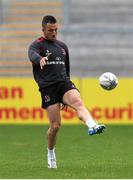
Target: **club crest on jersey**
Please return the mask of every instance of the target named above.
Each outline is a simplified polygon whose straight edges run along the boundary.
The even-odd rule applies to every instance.
[[[66,55],[66,53],[65,49],[61,48],[62,54],[65,55]]]
[[[50,97],[47,95],[44,96],[44,101],[47,102],[51,101],[50,100]]]
[[[45,52],[46,56],[52,55],[51,54],[49,50],[46,50],[46,54]]]

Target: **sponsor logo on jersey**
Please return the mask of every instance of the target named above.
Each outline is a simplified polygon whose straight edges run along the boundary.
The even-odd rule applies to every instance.
[[[62,60],[61,59],[61,57],[56,57],[55,59],[58,61]]]
[[[52,64],[61,65],[59,64],[65,65],[65,62],[59,61],[46,61],[46,65],[54,65]]]

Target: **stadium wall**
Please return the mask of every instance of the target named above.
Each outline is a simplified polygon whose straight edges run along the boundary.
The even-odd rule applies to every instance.
[[[100,122],[107,124],[133,124],[133,78],[120,78],[119,83],[117,88],[111,91],[107,91],[102,89],[99,85],[97,78],[73,78],[74,82],[80,91],[86,107],[87,107],[95,119]],[[41,100],[39,91],[37,86],[32,78],[0,78],[0,124],[47,124],[48,122],[46,111],[41,108]],[[66,109],[61,112],[62,116],[62,124],[77,124],[82,123],[78,119],[75,111],[70,108]]]

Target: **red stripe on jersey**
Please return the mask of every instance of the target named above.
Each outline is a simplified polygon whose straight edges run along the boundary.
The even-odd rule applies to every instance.
[[[45,38],[43,37],[41,37],[37,39],[36,42],[41,42],[45,40]]]

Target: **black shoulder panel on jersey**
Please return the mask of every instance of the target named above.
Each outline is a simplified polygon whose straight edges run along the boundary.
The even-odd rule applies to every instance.
[[[57,40],[56,39],[57,43],[58,43],[65,49],[66,53],[66,60],[67,58],[66,64],[65,62],[67,76],[70,77],[70,64],[69,55],[69,51],[67,46],[64,42]]]

